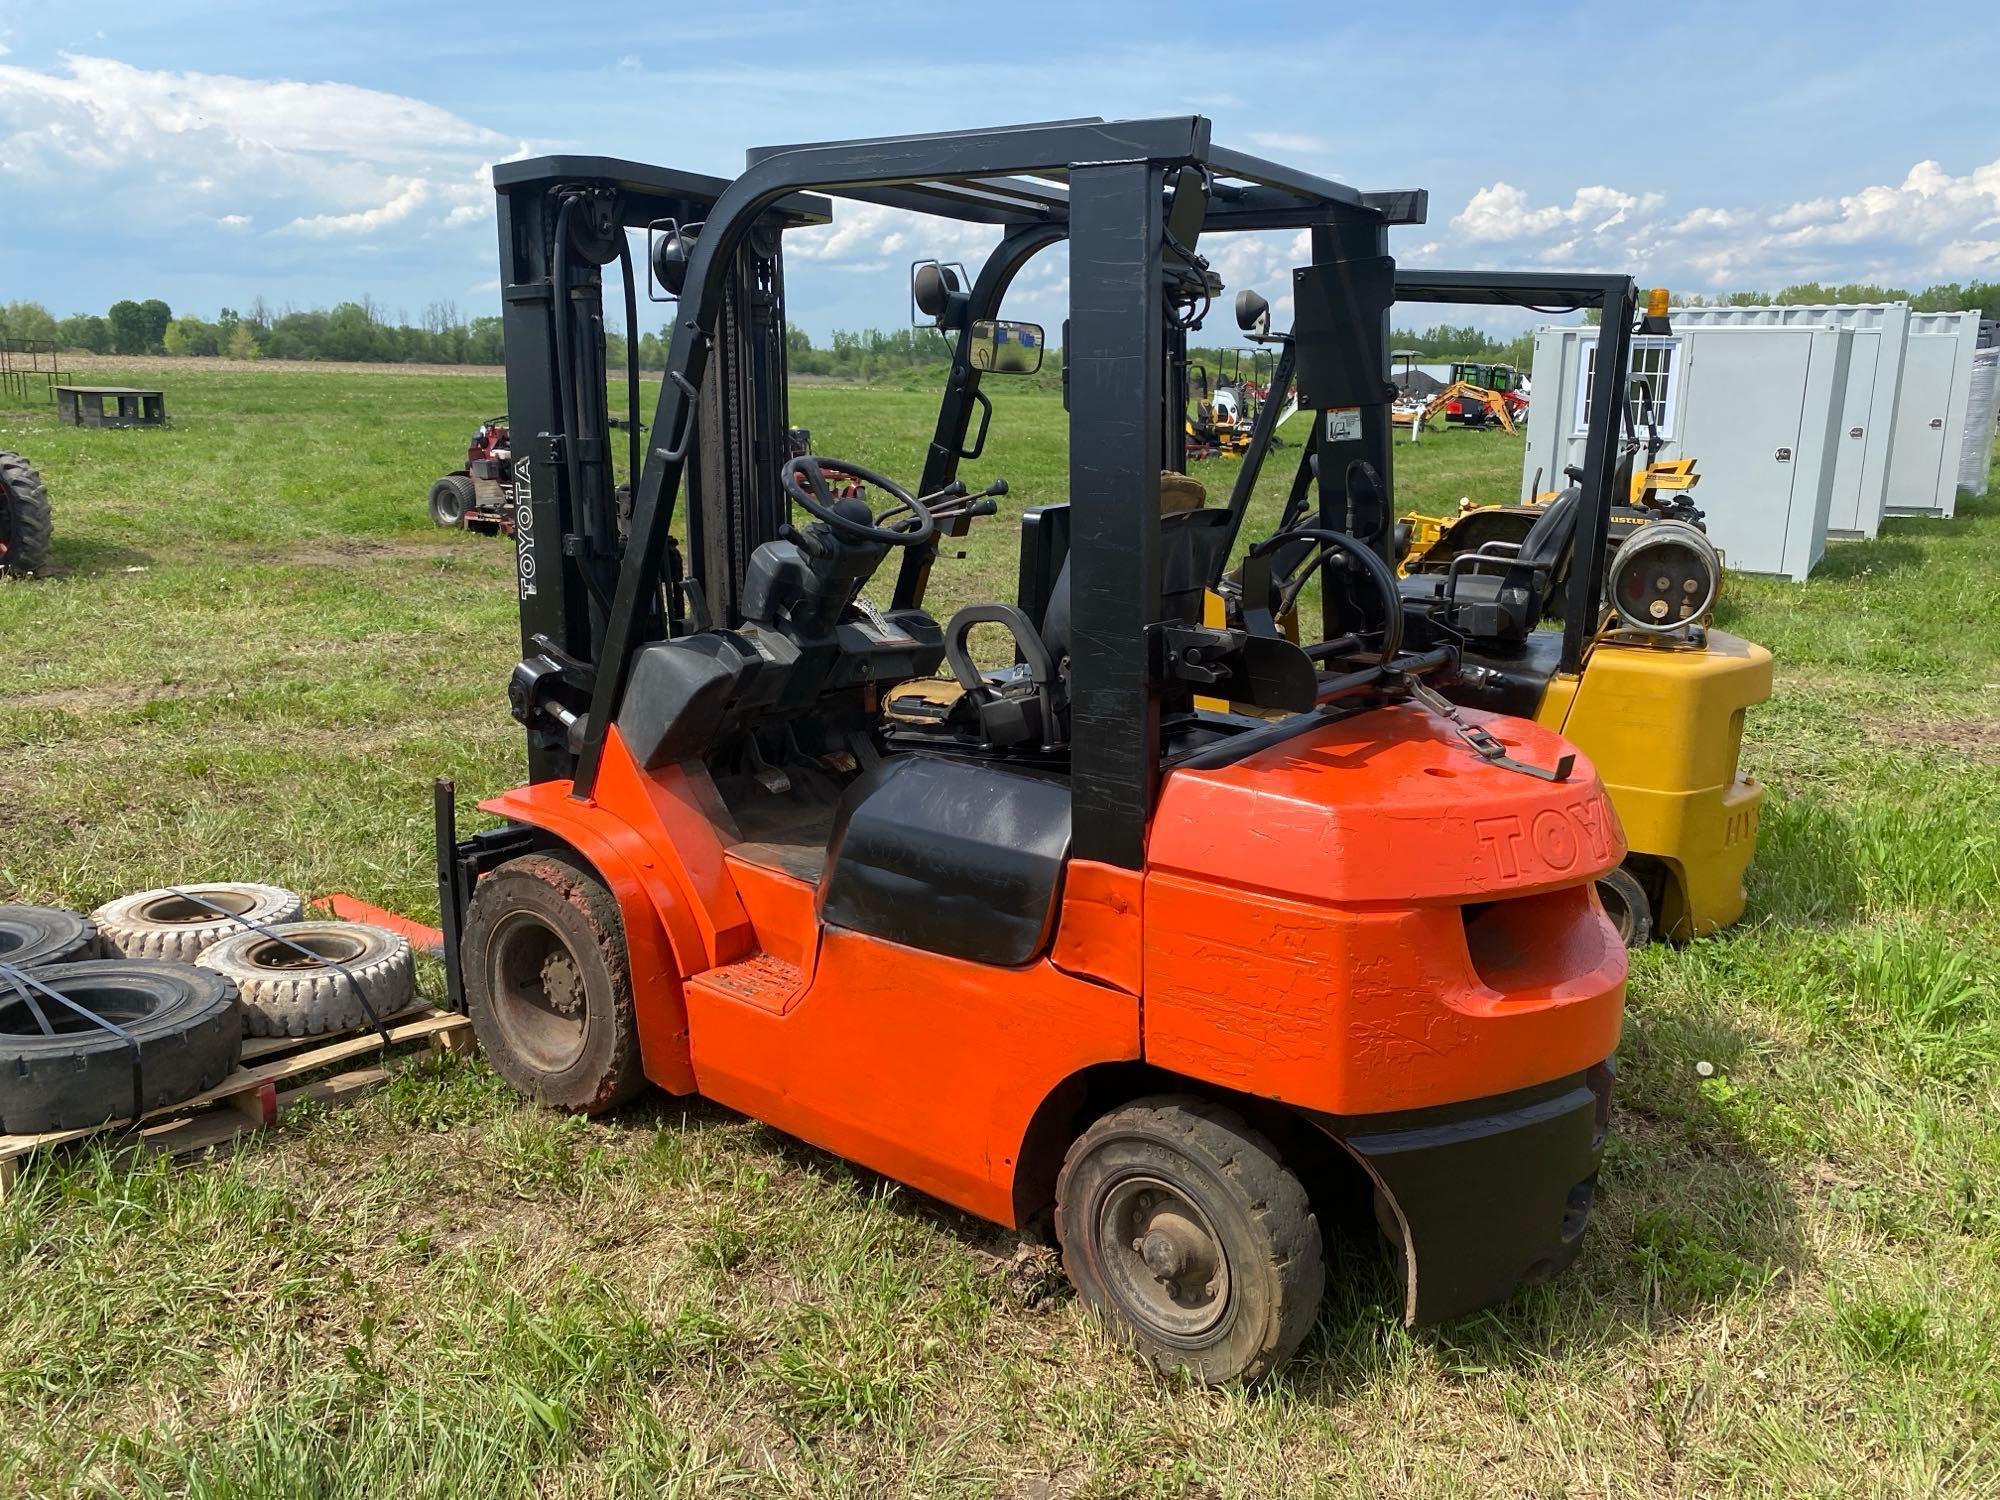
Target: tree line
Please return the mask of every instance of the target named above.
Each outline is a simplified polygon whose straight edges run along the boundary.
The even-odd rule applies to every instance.
[[[107,354],[495,366],[504,358],[499,316],[466,317],[452,301],[433,302],[415,324],[399,313],[394,319],[368,297],[328,309],[272,309],[259,297],[246,312],[224,307],[214,319],[175,314],[163,299],[119,300],[101,314],[79,314],[59,319],[36,301],[0,303],[0,338],[50,340],[64,350]],[[795,325],[788,329],[788,363],[793,373],[868,381],[946,361],[951,348],[942,333],[930,328],[835,330],[824,347]],[[2000,282],[1939,283],[1915,292],[1871,284],[1797,283],[1775,292],[1743,291],[1717,297],[1689,296],[1677,300],[1687,305],[1779,306],[1832,302],[1908,301],[1916,311],[1980,310],[1984,317],[2000,318]],[[1533,355],[1531,334],[1501,340],[1475,327],[1441,324],[1422,330],[1395,329],[1391,348],[1412,350],[1424,360],[1483,359],[1528,366]],[[673,332],[669,324],[640,335],[638,354],[642,370],[663,371]],[[1214,366],[1249,360],[1241,348],[1206,348],[1191,352]],[[614,373],[626,366],[625,338],[607,334],[607,364]],[[1060,369],[1060,350],[1049,349],[1048,369]]]
[[[401,315],[391,318],[369,297],[325,309],[272,309],[260,298],[244,311],[224,307],[215,319],[175,314],[163,299],[117,301],[103,314],[81,314],[59,319],[33,300],[0,304],[0,337],[51,341],[63,350],[103,354],[497,366],[504,358],[499,316],[464,317],[453,302],[433,303],[416,324]],[[828,346],[816,345],[804,329],[788,328],[788,360],[794,373],[869,379],[897,370],[939,362],[949,357],[950,346],[936,329],[835,331]],[[664,371],[673,331],[672,322],[639,335],[639,364],[646,371]],[[607,365],[614,374],[626,367],[626,338],[620,333],[607,333]]]

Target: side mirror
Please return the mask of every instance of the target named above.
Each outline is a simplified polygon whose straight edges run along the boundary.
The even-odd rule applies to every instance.
[[[953,311],[969,302],[962,268],[933,260],[921,260],[913,264],[911,270],[911,293],[913,308],[936,327],[950,326]]]
[[[1267,300],[1254,290],[1246,288],[1238,292],[1235,302],[1235,317],[1240,330],[1255,337],[1265,337],[1269,335],[1270,319],[1270,306]]]
[[[1001,374],[1032,374],[1039,370],[1043,362],[1045,335],[1041,326],[1030,323],[993,320],[982,320],[971,324],[969,353],[971,367],[982,372]]]

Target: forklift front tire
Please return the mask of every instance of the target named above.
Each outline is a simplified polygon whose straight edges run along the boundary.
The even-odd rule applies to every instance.
[[[1600,877],[1597,883],[1597,893],[1607,915],[1615,926],[1624,945],[1631,950],[1643,949],[1651,940],[1655,924],[1651,899],[1641,882],[1625,866],[1618,866]]]
[[[1325,1282],[1320,1231],[1303,1186],[1265,1139],[1230,1110],[1197,1096],[1148,1097],[1113,1110],[1093,1123],[1070,1148],[1057,1184],[1056,1224],[1066,1270],[1081,1294],[1134,1350],[1164,1372],[1177,1370],[1206,1385],[1256,1381],[1296,1353],[1315,1321]]]
[[[477,1040],[490,1063],[520,1093],[548,1107],[575,1113],[600,1114],[631,1100],[643,1086],[626,939],[616,900],[594,874],[559,856],[537,853],[511,860],[480,879],[468,905],[461,952],[468,1008]]]

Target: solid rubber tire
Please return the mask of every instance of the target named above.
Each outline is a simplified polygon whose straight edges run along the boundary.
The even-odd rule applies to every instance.
[[[23,968],[96,959],[101,951],[96,927],[90,919],[62,908],[0,904],[0,962]]]
[[[114,996],[121,1009],[113,1016],[138,1044],[142,1109],[149,1111],[175,1104],[222,1082],[238,1064],[243,1039],[235,987],[225,976],[175,962],[101,959],[35,969],[35,979],[96,1009]],[[134,1105],[132,1061],[127,1042],[110,1031],[82,1023],[67,1008],[38,994],[37,1001],[52,1024],[81,1026],[49,1037],[41,1034],[25,1004],[10,991],[0,998],[0,1132],[13,1134],[88,1128],[131,1117]]]
[[[475,1035],[488,1062],[519,1092],[545,1106],[574,1113],[595,1114],[609,1111],[635,1097],[644,1087],[625,934],[617,902],[594,873],[556,855],[536,853],[511,860],[480,879],[468,904],[461,949],[467,1004]],[[579,1057],[554,1072],[539,1065],[516,1046],[496,1008],[491,943],[502,920],[525,912],[560,936],[581,976],[584,1025]]]
[[[208,947],[195,962],[231,979],[238,989],[246,1035],[257,1037],[305,1037],[370,1025],[370,1008],[378,1021],[409,1009],[414,999],[414,961],[409,941],[397,933],[369,924],[320,919],[272,926],[271,933],[308,947],[333,939],[337,951],[326,956],[339,958],[340,968],[316,966],[261,932],[241,931]]]
[[[9,550],[0,560],[0,572],[19,576],[39,573],[47,566],[52,542],[52,506],[44,484],[36,469],[20,454],[0,450],[0,498],[7,516],[4,530],[10,540]]]
[[[172,889],[159,889],[136,893],[105,904],[92,913],[107,956],[168,959],[192,963],[207,948],[229,936],[246,930],[246,921],[267,927],[300,919],[304,904],[297,893],[274,886],[244,882],[188,883],[180,888],[211,902],[241,902],[245,907],[238,919],[217,914],[183,922],[158,920],[148,915],[149,909],[179,900]]]
[[[442,528],[458,528],[464,525],[468,516],[476,509],[476,490],[470,478],[461,474],[451,474],[442,477],[433,485],[429,494],[429,511],[434,524]],[[441,497],[446,497],[441,505]]]
[[[1093,1123],[1070,1147],[1057,1183],[1056,1225],[1066,1271],[1084,1299],[1104,1316],[1115,1334],[1158,1369],[1181,1371],[1206,1386],[1259,1380],[1295,1353],[1311,1330],[1324,1294],[1325,1276],[1320,1230],[1304,1188],[1268,1141],[1232,1110],[1197,1095],[1147,1097],[1112,1110]],[[1142,1173],[1169,1181],[1202,1208],[1224,1246],[1231,1283],[1230,1305],[1211,1342],[1195,1349],[1161,1342],[1124,1317],[1110,1289],[1099,1241],[1099,1205],[1122,1176]]]
[[[1654,924],[1651,899],[1638,879],[1621,865],[1598,879],[1597,886],[1599,898],[1629,950],[1644,949],[1653,938]],[[1620,908],[1627,914],[1625,920],[1620,922]]]

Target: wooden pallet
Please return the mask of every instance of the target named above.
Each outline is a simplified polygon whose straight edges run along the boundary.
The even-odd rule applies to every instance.
[[[37,1151],[116,1131],[141,1149],[180,1155],[227,1146],[244,1134],[271,1126],[291,1107],[304,1100],[331,1101],[370,1088],[388,1079],[387,1051],[401,1052],[421,1042],[436,1050],[459,1052],[474,1045],[468,1017],[423,1005],[389,1019],[387,1049],[382,1036],[371,1029],[304,1038],[246,1038],[239,1067],[219,1085],[182,1102],[149,1112],[136,1123],[119,1120],[91,1128],[23,1135],[0,1135],[0,1199],[13,1190],[29,1160]],[[378,1053],[382,1062],[296,1083]]]

